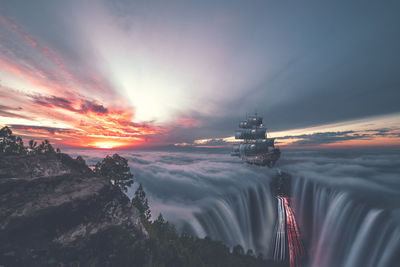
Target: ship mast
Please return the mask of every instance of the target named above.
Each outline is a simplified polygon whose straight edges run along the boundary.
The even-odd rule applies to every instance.
[[[267,134],[267,129],[264,125],[263,118],[258,116],[257,108],[253,114],[249,116],[246,112],[246,120],[239,123],[239,129],[235,133],[235,139],[239,140],[243,140],[243,142],[235,144],[232,148],[231,155],[240,157],[248,163],[253,164],[272,167],[279,158],[280,156],[280,152],[279,148],[274,148],[274,138],[268,139]]]

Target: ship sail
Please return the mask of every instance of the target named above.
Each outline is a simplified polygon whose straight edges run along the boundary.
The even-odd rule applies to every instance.
[[[263,118],[262,117],[254,116],[249,116],[246,121],[241,121],[239,124],[239,128],[247,128],[260,127],[258,126],[262,125]]]
[[[254,128],[250,129],[240,129],[236,131],[235,135],[235,139],[251,139],[249,140],[261,139],[265,138],[266,130],[268,129],[264,128]]]
[[[263,118],[256,115],[252,116],[248,116],[246,120],[239,123],[239,129],[235,133],[235,139],[240,140],[244,142],[234,145],[232,149],[231,155],[240,157],[247,162],[252,164],[263,165],[267,165],[272,167],[279,158],[280,154],[280,150],[274,146],[275,138],[267,138],[266,135],[267,130],[263,124]]]

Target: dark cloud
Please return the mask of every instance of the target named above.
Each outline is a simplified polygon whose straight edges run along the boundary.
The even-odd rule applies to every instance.
[[[400,135],[397,131],[397,129],[381,128],[383,129],[378,129],[362,131],[349,131],[327,132],[319,132],[311,134],[293,135],[274,138],[276,139],[275,143],[280,144],[285,143],[284,140],[291,139],[301,139],[296,141],[286,146],[290,147],[303,146],[317,146],[319,145],[336,143],[344,141],[353,140],[365,140],[372,139],[377,136],[386,137],[391,137],[395,138]],[[195,142],[185,143],[186,146],[201,147],[201,146],[218,147],[218,146],[231,147],[232,143],[224,141],[223,139],[213,138],[214,139],[205,140],[200,143]]]
[[[400,80],[397,71],[400,67],[400,54],[396,51],[400,44],[400,29],[394,25],[399,25],[400,20],[395,11],[399,8],[399,4],[393,1],[386,5],[368,3],[360,10],[358,5],[353,2],[322,5],[314,3],[312,8],[293,13],[291,8],[284,9],[289,13],[275,17],[274,30],[268,28],[267,24],[260,25],[254,33],[263,34],[257,41],[261,42],[266,41],[266,49],[259,53],[267,53],[273,50],[271,71],[266,71],[263,81],[248,88],[242,88],[242,95],[223,104],[224,110],[208,118],[202,118],[202,114],[193,116],[203,122],[208,131],[214,131],[215,136],[226,136],[231,134],[239,119],[256,109],[263,115],[268,126],[273,130],[281,130],[306,127],[372,116],[399,112]],[[207,137],[206,130],[200,129],[202,137]],[[277,6],[271,5],[272,10],[283,11]],[[200,131],[193,131],[190,133],[195,135]],[[284,42],[286,48],[281,48]],[[359,16],[354,16],[355,11]]]
[[[7,117],[15,118],[28,119],[32,120],[32,117],[29,117],[17,114],[12,112],[8,112],[6,111],[0,110],[0,116]]]
[[[2,105],[0,105],[0,116],[7,117],[16,118],[27,119],[31,119],[33,118],[29,117],[15,113],[14,111],[19,111],[23,108],[14,108]]]
[[[396,136],[399,134],[392,131],[397,130],[399,130],[400,128],[393,129],[387,128],[382,128],[380,129],[375,129],[367,130],[367,132],[371,132],[376,136],[391,136],[395,135]]]
[[[353,140],[365,140],[372,139],[377,136],[392,137],[398,137],[399,133],[395,132],[397,129],[382,128],[382,129],[368,130],[364,132],[351,131],[331,132],[326,132],[309,134],[297,135],[286,136],[277,138],[277,143],[282,143],[282,140],[289,139],[301,139],[294,142],[288,146],[316,146],[326,144],[330,144],[344,141]]]
[[[150,128],[154,127],[153,122],[154,124],[154,121],[150,121],[139,123],[134,122],[130,121],[120,121],[120,124],[124,126],[129,126],[141,128]]]
[[[291,136],[282,137],[282,139],[291,139],[298,138],[303,139],[293,143],[292,145],[297,146],[295,145],[302,146],[312,146],[317,145],[334,143],[344,141],[350,140],[365,139],[372,138],[372,135],[355,133],[354,131],[346,131],[342,132],[332,132],[316,133],[307,135],[303,135]]]
[[[31,97],[35,103],[44,106],[53,107],[58,107],[72,111],[77,111],[72,105],[74,104],[69,100],[65,98],[62,97],[52,96],[32,95]]]
[[[99,104],[93,101],[87,100],[81,100],[82,104],[80,104],[80,109],[75,108],[73,102],[63,97],[51,96],[33,95],[31,97],[35,103],[36,103],[43,106],[47,106],[58,107],[75,112],[84,114],[89,112],[93,112],[99,114],[104,114],[108,113],[108,109],[101,104]]]
[[[370,130],[362,131],[349,131],[327,132],[319,132],[311,134],[293,135],[274,138],[277,145],[284,144],[286,139],[300,139],[291,143],[286,147],[307,146],[316,146],[326,144],[331,144],[351,140],[365,140],[372,139],[377,136],[384,137],[392,137],[394,138],[399,137],[400,133],[396,132],[398,129],[383,128],[379,129]],[[193,142],[177,143],[186,146],[199,147],[205,146],[210,147],[230,147],[234,144],[225,141],[221,138],[213,138],[208,140],[204,140],[200,142]]]
[[[3,105],[0,105],[0,110],[9,110],[18,111],[23,109],[20,107],[18,107],[16,108]]]
[[[60,128],[54,127],[38,126],[22,125],[18,125],[14,124],[16,125],[9,125],[12,129],[16,130],[20,130],[29,131],[34,130],[45,131],[51,134],[60,133],[76,133],[77,131],[73,129]]]
[[[90,111],[95,113],[104,114],[108,112],[108,109],[103,106],[104,105],[94,103],[94,102],[89,101],[85,101],[85,103],[81,105],[81,110],[79,111],[86,113]]]

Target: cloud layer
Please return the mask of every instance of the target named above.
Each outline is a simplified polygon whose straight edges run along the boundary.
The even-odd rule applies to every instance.
[[[307,202],[306,206],[312,209],[313,205],[324,204],[317,202],[313,204],[308,203],[313,196],[311,191],[321,188],[327,198],[339,195],[345,195],[350,204],[356,208],[361,205],[363,210],[379,209],[390,215],[388,219],[395,223],[399,224],[400,183],[398,178],[400,158],[397,152],[366,152],[338,151],[334,152],[298,151],[283,151],[281,159],[277,163],[276,169],[272,169],[245,164],[235,157],[230,157],[227,150],[214,150],[207,153],[203,151],[181,152],[164,152],[116,151],[128,159],[136,182],[133,188],[128,191],[128,195],[133,196],[138,183],[142,183],[149,199],[153,217],[161,213],[181,231],[185,231],[198,236],[210,236],[232,246],[239,243],[247,249],[252,249],[267,256],[272,253],[271,248],[275,218],[274,198],[270,191],[269,184],[277,169],[290,173],[293,178],[293,188],[298,207]],[[94,164],[105,156],[105,151],[84,151],[70,150],[75,155],[83,155],[89,164]],[[307,212],[301,213],[298,209],[297,217],[303,224],[303,233],[306,241],[311,242],[310,224],[305,227],[304,223],[313,217],[307,217]]]

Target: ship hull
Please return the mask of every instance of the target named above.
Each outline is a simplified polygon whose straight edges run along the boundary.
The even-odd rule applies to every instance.
[[[243,156],[242,159],[243,160],[250,164],[254,164],[255,165],[273,167],[278,159],[280,158],[280,150],[276,148],[273,151],[254,156]]]

